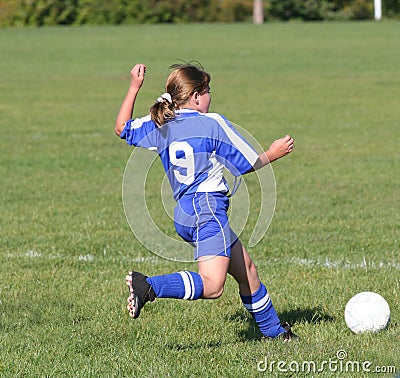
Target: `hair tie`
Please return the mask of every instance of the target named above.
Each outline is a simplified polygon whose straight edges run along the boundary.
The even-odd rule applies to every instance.
[[[170,94],[169,93],[165,93],[163,94],[159,97],[157,98],[157,102],[158,102],[162,103],[164,99],[167,100],[171,105],[172,103],[172,99]]]

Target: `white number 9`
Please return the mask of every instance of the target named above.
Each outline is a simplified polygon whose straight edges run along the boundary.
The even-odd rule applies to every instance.
[[[194,180],[195,169],[194,160],[194,154],[192,146],[188,142],[184,142],[172,142],[169,147],[169,155],[170,161],[172,165],[186,169],[186,174],[182,174],[178,169],[174,169],[174,174],[177,181],[186,185],[190,185]],[[177,157],[177,152],[183,152],[184,157]]]

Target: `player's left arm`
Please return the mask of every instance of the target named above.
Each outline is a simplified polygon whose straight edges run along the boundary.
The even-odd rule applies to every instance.
[[[125,126],[125,123],[132,118],[133,110],[137,95],[143,83],[146,70],[146,66],[143,64],[136,64],[132,69],[130,73],[131,80],[129,88],[127,93],[120,108],[116,121],[115,126],[115,132],[119,137]]]
[[[294,145],[294,139],[290,135],[286,135],[285,137],[275,140],[271,145],[268,150],[260,154],[259,157],[251,170],[246,173],[252,172],[261,168],[289,154],[293,151]]]

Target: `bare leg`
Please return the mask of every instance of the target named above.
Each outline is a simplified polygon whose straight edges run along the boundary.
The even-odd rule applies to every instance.
[[[289,341],[298,337],[290,331],[290,324],[286,323],[283,327],[274,308],[265,286],[260,282],[257,270],[250,256],[239,240],[238,240],[231,250],[231,258],[228,273],[233,276],[238,283],[242,301],[245,307],[251,314],[259,327],[262,334],[268,338],[273,338],[282,335],[284,341]]]
[[[260,286],[260,281],[258,275],[257,269],[250,256],[244,247],[239,239],[232,248],[231,251],[231,258],[228,270],[228,273],[233,276],[238,283],[240,292],[242,295],[249,296],[258,290]]]

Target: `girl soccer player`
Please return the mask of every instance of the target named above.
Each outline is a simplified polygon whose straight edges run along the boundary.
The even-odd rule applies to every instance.
[[[171,65],[172,71],[167,79],[165,93],[159,97],[150,110],[150,116],[132,119],[135,100],[144,80],[146,68],[144,64],[136,64],[130,72],[130,86],[116,118],[115,133],[130,145],[156,150],[168,177],[177,204],[174,211],[174,222],[177,233],[186,241],[195,246],[194,257],[198,265],[198,272],[185,271],[159,276],[148,277],[138,272],[129,272],[125,280],[129,288],[128,309],[131,318],[137,318],[145,304],[158,298],[171,298],[191,300],[204,299],[216,299],[222,295],[227,273],[237,281],[241,299],[245,308],[251,313],[264,337],[268,339],[282,338],[286,342],[298,337],[291,331],[289,323],[281,324],[265,286],[259,279],[256,267],[248,253],[229,225],[227,213],[229,204],[229,190],[223,176],[224,166],[237,177],[256,170],[292,152],[294,140],[288,135],[273,142],[267,151],[259,155],[255,151],[221,114],[208,112],[210,104],[210,75],[198,64]]]

